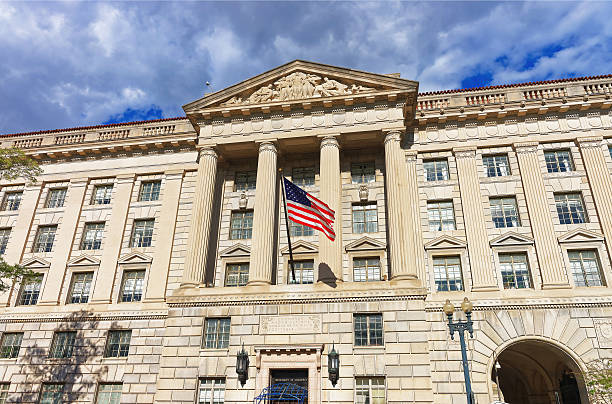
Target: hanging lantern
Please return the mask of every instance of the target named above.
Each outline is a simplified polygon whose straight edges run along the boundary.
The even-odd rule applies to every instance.
[[[339,377],[339,367],[340,363],[338,351],[337,353],[333,344],[332,350],[328,354],[328,369],[329,379],[333,386],[335,387]]]
[[[238,379],[243,387],[248,377],[249,360],[248,353],[244,350],[244,343],[242,346],[242,350],[237,353],[236,370],[237,375],[238,373]]]

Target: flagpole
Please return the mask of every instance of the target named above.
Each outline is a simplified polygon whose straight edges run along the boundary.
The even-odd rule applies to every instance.
[[[284,175],[285,174],[281,174],[281,181],[283,201],[286,227],[287,236],[289,249],[290,265],[292,277],[294,282],[296,281],[295,274],[292,249],[291,242],[289,227],[289,222],[287,212],[287,207],[285,193],[284,179]],[[280,172],[282,173],[282,168]]]

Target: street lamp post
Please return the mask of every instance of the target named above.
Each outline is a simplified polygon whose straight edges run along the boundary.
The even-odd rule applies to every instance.
[[[474,399],[472,391],[467,358],[466,346],[464,332],[468,331],[471,337],[473,337],[473,323],[471,319],[471,314],[473,306],[471,302],[465,297],[461,305],[461,309],[466,313],[467,321],[459,321],[453,322],[453,316],[455,309],[454,305],[447,299],[443,307],[443,311],[447,315],[451,339],[454,339],[454,333],[458,332],[460,339],[462,358],[463,369],[466,389],[467,400],[467,404],[474,404]]]

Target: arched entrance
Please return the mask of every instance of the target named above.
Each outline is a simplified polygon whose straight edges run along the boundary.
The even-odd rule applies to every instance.
[[[560,348],[546,341],[537,339],[527,339],[518,341],[507,346],[497,357],[491,372],[491,380],[493,384],[493,397],[510,404],[588,404],[588,398],[582,381],[580,368],[569,354]]]

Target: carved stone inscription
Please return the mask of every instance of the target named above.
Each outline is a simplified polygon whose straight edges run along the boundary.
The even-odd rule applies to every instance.
[[[267,334],[278,335],[283,334],[304,334],[321,333],[322,329],[322,321],[320,316],[314,315],[288,315],[284,316],[260,316],[260,334]]]

